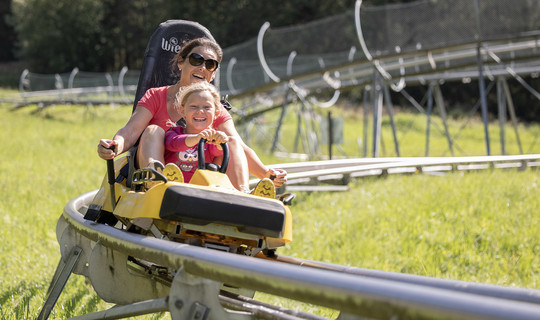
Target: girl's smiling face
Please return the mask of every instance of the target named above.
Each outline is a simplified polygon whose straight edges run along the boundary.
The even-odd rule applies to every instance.
[[[186,122],[186,133],[191,134],[196,134],[211,126],[214,120],[216,113],[216,108],[214,104],[214,99],[211,93],[207,91],[198,91],[192,93],[185,99],[185,103],[181,107],[180,112]]]

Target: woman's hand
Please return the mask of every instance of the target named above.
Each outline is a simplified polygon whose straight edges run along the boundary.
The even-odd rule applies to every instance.
[[[101,139],[97,149],[98,154],[102,159],[107,160],[114,159],[114,157],[116,157],[118,149],[118,145],[119,145],[117,141],[108,139]],[[115,148],[110,148],[113,146]]]
[[[287,180],[287,173],[285,170],[281,169],[275,169],[272,168],[268,169],[265,175],[265,177],[269,178],[273,181],[275,188],[278,188],[282,186]]]

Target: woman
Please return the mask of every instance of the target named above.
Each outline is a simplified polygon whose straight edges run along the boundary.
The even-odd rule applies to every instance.
[[[133,147],[140,137],[139,145],[136,151],[136,164],[139,168],[143,168],[158,161],[164,163],[164,136],[168,128],[167,121],[177,122],[181,117],[174,105],[176,95],[180,87],[186,86],[192,83],[202,81],[211,82],[214,78],[223,54],[218,44],[207,38],[197,38],[186,43],[172,61],[181,73],[179,81],[173,85],[165,87],[149,89],[141,99],[125,126],[116,133],[112,140],[106,139],[101,139],[98,145],[98,155],[105,160],[111,159]],[[286,182],[286,171],[267,168],[258,157],[255,152],[244,143],[237,131],[229,114],[223,106],[219,117],[214,122],[213,127],[226,133],[229,138],[230,160],[227,174],[233,185],[239,190],[247,190],[249,186],[249,172],[260,179],[272,177],[276,189]],[[108,149],[114,145],[114,150]]]

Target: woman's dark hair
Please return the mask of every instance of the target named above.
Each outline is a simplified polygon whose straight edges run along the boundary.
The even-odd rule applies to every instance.
[[[198,47],[203,47],[212,50],[216,55],[218,63],[221,63],[223,56],[223,52],[220,46],[214,41],[210,39],[205,37],[196,38],[184,43],[181,49],[174,57],[171,62],[171,67],[174,72],[178,72],[177,68],[178,62],[183,62],[192,51],[194,49]]]

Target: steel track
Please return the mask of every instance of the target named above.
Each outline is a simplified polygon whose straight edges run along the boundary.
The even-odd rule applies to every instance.
[[[259,302],[242,294],[226,293],[221,284],[249,292],[258,291],[342,311],[338,319],[393,318],[406,319],[540,319],[540,290],[514,288],[460,281],[456,281],[343,266],[283,256],[259,259],[217,251],[130,233],[113,227],[86,220],[82,217],[96,190],[79,196],[68,203],[58,224],[57,233],[63,256],[50,288],[47,301],[38,319],[46,319],[70,274],[75,273],[89,277],[98,294],[107,301],[119,304],[115,308],[74,318],[79,319],[116,319],[154,312],[169,312],[173,319],[323,319],[317,316]],[[319,182],[323,176],[335,175],[362,177],[367,172],[381,174],[416,172],[432,172],[494,168],[530,168],[540,166],[540,155],[495,157],[427,158],[358,159],[283,165],[294,179],[315,179]],[[147,284],[135,286],[139,290],[160,285],[166,288],[166,293],[138,301],[129,286],[137,284],[142,274]],[[133,270],[122,274],[122,266],[129,265],[128,261],[140,261],[140,272],[133,278]],[[103,274],[95,272],[105,263]],[[126,296],[136,300],[121,303]]]

